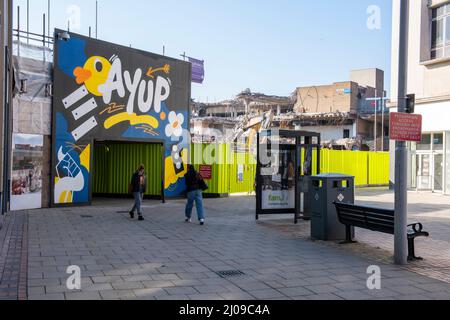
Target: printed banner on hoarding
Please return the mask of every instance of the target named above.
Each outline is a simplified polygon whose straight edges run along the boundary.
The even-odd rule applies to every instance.
[[[192,82],[202,84],[204,80],[205,75],[204,62],[204,61],[196,59],[189,57],[188,60],[192,65]]]
[[[42,180],[43,158],[43,135],[35,135],[13,134],[13,163],[12,172],[11,197],[10,210],[13,211],[21,210],[38,209],[42,207]]]

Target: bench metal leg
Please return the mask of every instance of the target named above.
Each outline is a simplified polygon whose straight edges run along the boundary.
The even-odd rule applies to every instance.
[[[408,241],[408,261],[421,261],[424,259],[420,257],[416,257],[415,252],[415,239],[413,238],[409,238]]]
[[[346,239],[343,243],[342,241],[341,244],[352,244],[357,243],[357,242],[353,240],[352,233],[352,227],[350,226],[346,226]]]

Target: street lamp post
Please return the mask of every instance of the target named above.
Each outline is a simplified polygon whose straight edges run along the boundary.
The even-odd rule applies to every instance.
[[[407,143],[402,141],[396,141],[395,171],[395,263],[401,265],[407,264],[408,249],[407,240],[407,204],[408,200],[407,187]],[[400,23],[399,46],[398,92],[398,112],[402,113],[406,112],[407,77],[408,43],[408,28],[409,0],[400,0]]]

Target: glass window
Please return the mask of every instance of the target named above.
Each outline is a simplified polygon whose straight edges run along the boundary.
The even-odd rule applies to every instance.
[[[431,52],[431,59],[439,59],[443,57],[444,57],[444,51],[441,47],[440,49],[433,49]]]
[[[436,48],[443,45],[443,39],[444,31],[443,29],[444,25],[444,21],[443,19],[439,19],[432,22],[432,47],[435,48]]]
[[[446,21],[446,29],[445,34],[446,44],[450,44],[450,16],[447,16]]]
[[[431,33],[431,59],[437,59],[450,56],[450,48],[446,48],[446,46],[450,45],[450,5],[447,4],[440,7],[432,10]]]
[[[434,134],[433,137],[433,150],[440,151],[442,151],[444,148],[444,135],[442,134]]]
[[[417,150],[424,151],[431,151],[431,134],[425,134],[422,136],[422,140],[421,142],[417,144]]]

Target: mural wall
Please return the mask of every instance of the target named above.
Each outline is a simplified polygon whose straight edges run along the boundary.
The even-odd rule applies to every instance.
[[[191,65],[186,62],[96,40],[71,33],[69,40],[55,40],[53,118],[53,204],[88,204],[91,196],[93,147],[94,141],[117,141],[156,142],[165,144],[165,196],[170,197],[179,196],[184,192],[185,186],[184,176],[187,169],[188,151],[189,143],[182,137],[189,128],[189,111],[191,76]],[[56,30],[56,34],[64,31]]]

